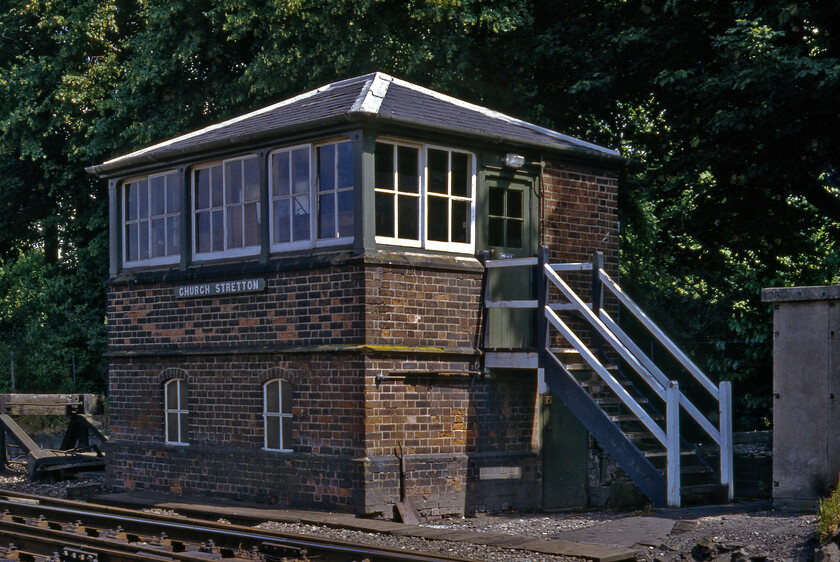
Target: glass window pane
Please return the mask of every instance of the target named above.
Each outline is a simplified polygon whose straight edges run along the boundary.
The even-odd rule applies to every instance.
[[[194,172],[194,183],[196,187],[196,198],[195,209],[206,209],[210,207],[210,169],[201,169]]]
[[[267,416],[265,420],[266,440],[266,448],[276,450],[281,448],[280,445],[279,417],[275,416]]]
[[[491,246],[496,246],[501,247],[505,246],[504,240],[505,228],[505,219],[492,217],[489,219],[488,244]]]
[[[310,175],[309,152],[308,147],[294,150],[292,155],[293,161],[293,192],[297,194],[304,194],[309,193],[309,179]]]
[[[179,442],[178,435],[178,413],[167,413],[167,442]]]
[[[397,148],[398,168],[398,190],[404,192],[419,193],[419,149],[401,146]]]
[[[394,149],[393,145],[382,143],[376,143],[375,148],[375,187],[381,189],[394,190],[394,165],[393,161]]]
[[[308,195],[293,198],[293,206],[294,210],[293,221],[293,232],[295,241],[310,239],[310,210],[309,205],[310,199]]]
[[[347,237],[353,235],[354,217],[354,193],[352,189],[338,192],[338,237]]]
[[[282,428],[282,441],[281,448],[286,449],[292,449],[292,418],[288,417],[283,417],[285,418],[281,418]]]
[[[259,203],[251,202],[244,205],[244,246],[253,246],[259,244],[259,229],[260,225],[259,208]]]
[[[489,214],[495,216],[504,216],[505,214],[504,206],[505,202],[505,189],[501,188],[489,188]]]
[[[183,381],[179,380],[177,384],[178,391],[179,397],[179,409],[184,410],[188,410],[187,393],[187,384]]]
[[[334,194],[328,194],[319,196],[318,238],[335,238],[335,207]]]
[[[292,398],[291,385],[288,381],[282,380],[278,382],[280,382],[281,395],[281,399],[282,413],[287,414],[291,414],[292,410]]]
[[[272,381],[265,384],[264,388],[265,400],[265,411],[269,413],[279,413],[279,381]]]
[[[448,194],[447,184],[448,166],[448,152],[434,149],[428,149],[428,189],[430,192]]]
[[[290,199],[281,199],[273,201],[273,243],[280,243],[290,241],[290,220],[289,209]]]
[[[318,178],[319,182],[319,192],[330,191],[335,189],[335,145],[326,145],[318,148],[318,152],[319,174]]]
[[[137,207],[138,189],[136,183],[127,184],[126,191],[126,210],[125,212],[126,220],[137,220]]]
[[[177,173],[173,173],[166,176],[166,200],[166,213],[172,213],[179,212],[181,209],[181,192]]]
[[[137,224],[130,224],[126,226],[126,238],[125,242],[126,246],[126,261],[136,261],[138,258],[138,241]]]
[[[160,215],[165,214],[165,176],[158,176],[150,179],[151,216]]]
[[[182,412],[179,416],[179,428],[178,443],[186,443],[189,437],[188,414]]]
[[[376,192],[375,195],[375,232],[376,236],[395,237],[395,220],[394,195],[388,193]]]
[[[139,188],[138,195],[138,211],[139,209],[138,217],[139,219],[148,218],[149,214],[148,201],[148,180],[141,180],[138,184]]]
[[[149,259],[149,225],[148,221],[141,221],[139,224],[138,236],[139,242],[139,259]]]
[[[224,218],[223,211],[212,211],[211,225],[212,247],[212,251],[220,251],[224,250]]]
[[[337,143],[337,170],[338,182],[337,187],[340,188],[352,187],[354,184],[353,175],[352,146],[350,142]]]
[[[398,227],[399,233],[399,238],[416,240],[419,239],[419,197],[399,195],[398,210],[399,223]]]
[[[523,226],[523,221],[513,219],[507,220],[507,246],[511,248],[522,248],[523,238],[522,234]]]
[[[222,166],[213,166],[210,170],[210,179],[212,199],[211,201],[212,207],[220,207],[224,204],[223,195]]]
[[[210,226],[210,212],[201,212],[196,214],[196,252],[207,252],[211,251]]]
[[[289,160],[290,156],[288,152],[273,154],[271,159],[272,179],[272,197],[283,195],[289,194]]]
[[[166,255],[165,222],[165,217],[159,217],[151,220],[151,257],[160,257]]]
[[[166,242],[167,250],[166,255],[172,256],[180,253],[180,216],[171,216],[166,218],[166,235],[167,239]]]
[[[470,201],[453,200],[452,203],[452,210],[451,241],[459,243],[469,243],[470,225]]]
[[[456,196],[469,197],[471,193],[470,178],[471,175],[468,170],[469,155],[463,153],[451,152],[452,184],[451,194]]]
[[[260,197],[260,187],[259,174],[260,162],[259,158],[250,158],[244,161],[244,201],[258,201]]]
[[[242,161],[238,160],[225,163],[225,176],[226,198],[226,205],[241,203],[243,194],[242,173]]]
[[[523,218],[523,193],[521,190],[509,189],[507,195],[508,204],[507,207],[507,217]]]
[[[177,380],[169,381],[165,386],[165,395],[166,409],[171,410],[178,410],[178,403]]]
[[[449,203],[448,199],[439,197],[428,197],[428,236],[429,240],[448,242],[449,207]]]
[[[227,217],[228,221],[227,228],[227,248],[239,248],[243,247],[243,225],[242,206],[238,206],[228,209]]]

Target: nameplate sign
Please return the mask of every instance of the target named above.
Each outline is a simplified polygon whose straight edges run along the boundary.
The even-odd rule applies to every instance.
[[[247,293],[263,291],[266,287],[266,279],[245,279],[247,280],[226,281],[214,282],[179,286],[175,288],[175,294],[176,298],[187,298]]]

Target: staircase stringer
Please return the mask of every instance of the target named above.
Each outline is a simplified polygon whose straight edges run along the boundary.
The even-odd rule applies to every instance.
[[[655,506],[664,506],[668,504],[666,491],[667,485],[665,478],[598,405],[585,389],[578,383],[574,376],[550,355],[544,362],[545,380],[550,388],[583,425],[610,457],[618,463],[624,471]]]

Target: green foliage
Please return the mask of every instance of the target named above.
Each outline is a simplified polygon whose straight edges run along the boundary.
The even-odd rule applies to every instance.
[[[840,526],[840,485],[826,498],[820,498],[818,512],[818,524],[820,541],[823,542],[836,535]]]
[[[8,0],[0,15],[0,299],[0,374],[13,348],[32,387],[47,388],[66,380],[68,357],[98,357],[104,351],[105,185],[84,175],[84,166],[339,79],[378,69],[609,146],[643,162],[640,170],[621,179],[622,282],[676,340],[690,348],[713,377],[733,380],[740,428],[762,428],[770,419],[770,310],[758,300],[762,286],[837,283],[840,224],[840,125],[836,99],[840,78],[840,3],[815,1],[649,0],[408,0],[147,0]],[[90,385],[101,380],[101,364],[91,359],[81,371]]]

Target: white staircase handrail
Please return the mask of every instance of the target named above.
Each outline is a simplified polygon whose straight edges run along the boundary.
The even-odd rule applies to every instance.
[[[666,433],[650,416],[641,406],[613,376],[586,346],[559,317],[554,311],[547,306],[544,313],[547,319],[575,349],[586,362],[645,426],[664,447],[668,447],[668,438]],[[547,350],[548,354],[565,370],[565,366],[552,352]]]
[[[643,311],[621,288],[604,270],[600,268],[599,273],[600,278],[603,283],[651,333],[680,363],[716,400],[720,400],[719,390],[715,385],[688,357]]]

